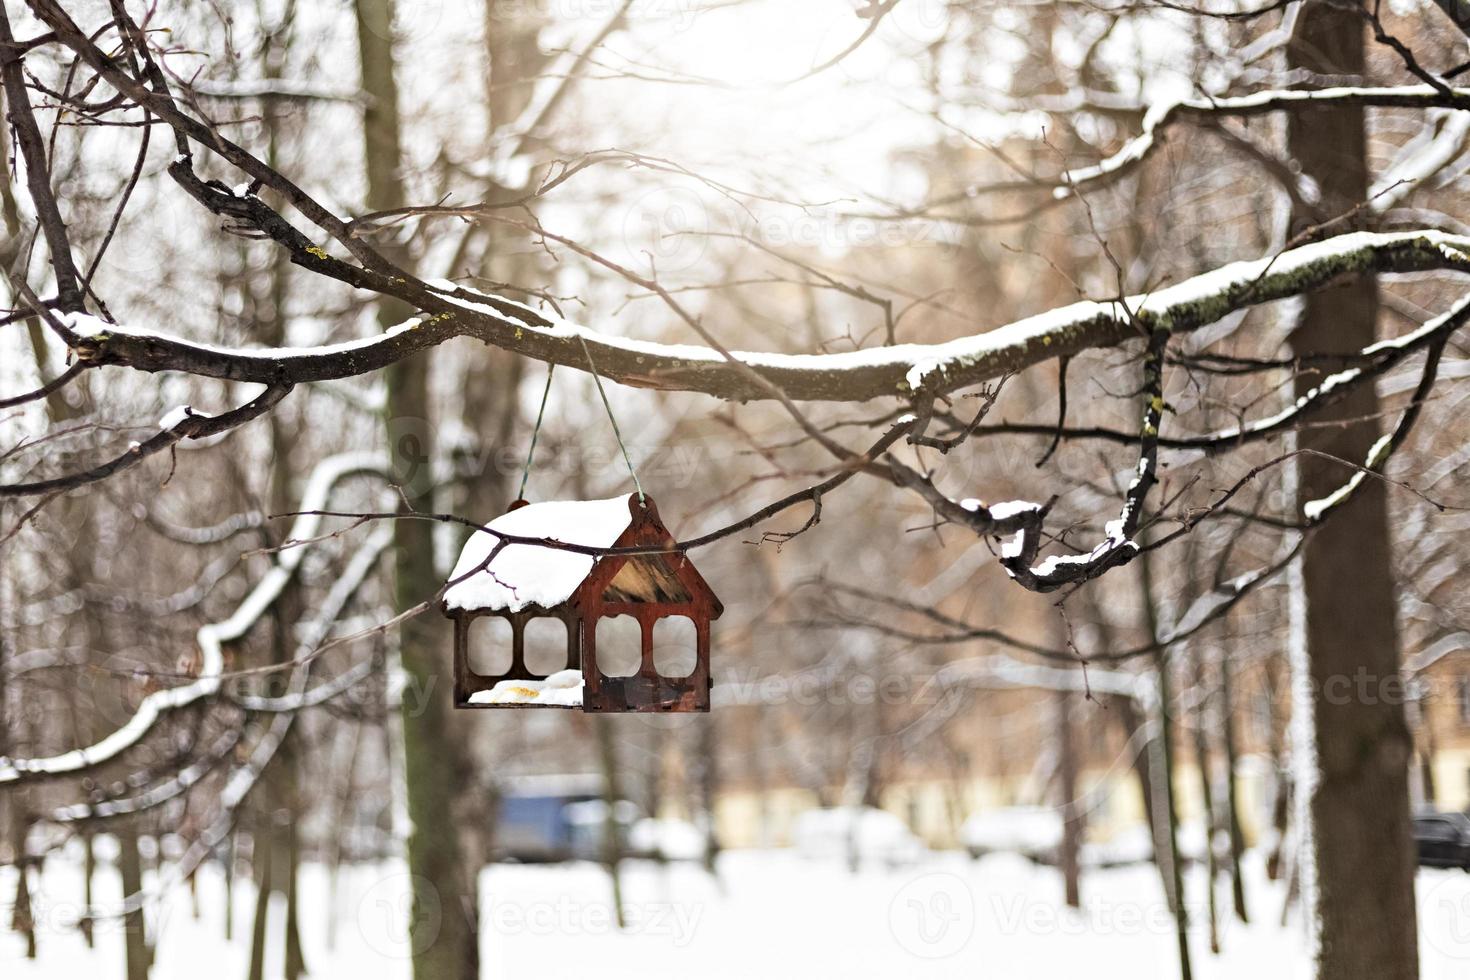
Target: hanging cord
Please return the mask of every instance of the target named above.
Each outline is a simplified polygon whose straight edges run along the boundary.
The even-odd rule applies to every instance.
[[[523,500],[538,438],[548,399],[555,368],[555,363],[549,363],[545,387],[534,427],[519,489],[517,499]]]
[[[607,397],[591,354],[584,338],[579,332],[578,337],[592,375],[610,421],[624,459],[636,488],[640,504],[645,501],[645,496],[627,449],[622,439],[618,425]]]

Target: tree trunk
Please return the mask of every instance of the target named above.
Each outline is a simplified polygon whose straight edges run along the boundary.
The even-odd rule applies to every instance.
[[[90,909],[94,906],[94,887],[96,872],[96,857],[93,834],[89,832],[81,834],[83,854],[83,903],[85,908]],[[91,917],[85,917],[80,924],[80,930],[89,949],[94,947],[94,925]]]
[[[1156,811],[1153,798],[1153,774],[1151,766],[1155,753],[1152,744],[1155,738],[1151,738],[1139,747],[1132,762],[1132,768],[1139,785],[1143,810],[1152,840],[1159,840],[1159,830],[1155,821]],[[1107,696],[1106,703],[1109,714],[1115,719],[1125,739],[1132,739],[1149,721],[1140,715],[1136,704],[1131,697],[1119,695]],[[1155,853],[1154,861],[1159,857]]]
[[[0,796],[0,820],[0,838],[9,837],[10,857],[17,869],[17,878],[9,925],[12,931],[25,936],[27,958],[35,959],[38,953],[35,926],[29,888],[29,864],[26,859],[25,842],[28,835],[28,824],[25,813],[27,803],[22,797],[23,790],[13,790]],[[9,726],[11,720],[8,701],[5,667],[13,649],[7,637],[0,636],[0,755],[18,754],[19,737],[12,739]],[[0,566],[0,601],[8,601],[10,597],[9,573],[4,566]],[[16,723],[19,728],[21,712],[17,712]],[[0,852],[0,861],[7,856]]]
[[[285,891],[286,905],[286,942],[284,971],[286,980],[296,980],[307,973],[300,933],[300,918],[298,896],[300,849],[300,839],[294,825],[286,829],[287,837],[285,864],[287,879]],[[292,814],[300,814],[299,799],[292,799]],[[293,764],[292,778],[296,775]]]
[[[1143,810],[1150,834],[1150,841],[1160,840],[1153,797],[1153,774],[1151,765],[1155,752],[1151,737],[1133,755],[1131,766],[1138,781]],[[1132,739],[1148,724],[1148,718],[1140,716],[1137,703],[1132,697],[1120,695],[1104,695],[1108,716],[1116,720],[1126,743],[1131,743]],[[1078,599],[1088,602],[1097,635],[1099,649],[1107,652],[1114,649],[1114,635],[1107,618],[1107,607],[1099,600],[1099,589],[1086,589],[1079,594]],[[1153,858],[1156,864],[1160,861],[1156,847]]]
[[[1267,664],[1267,702],[1271,715],[1268,731],[1268,749],[1273,769],[1273,786],[1271,824],[1274,837],[1270,854],[1267,858],[1266,869],[1269,880],[1276,881],[1280,879],[1284,866],[1290,863],[1285,851],[1292,807],[1295,793],[1293,776],[1286,755],[1286,734],[1283,721],[1276,710],[1283,690],[1278,676],[1279,666],[1273,661]]]
[[[467,862],[455,818],[457,788],[465,782],[463,740],[451,722],[450,684],[444,673],[449,647],[441,618],[431,611],[405,622],[398,633],[405,681],[419,696],[403,700],[404,773],[409,820],[408,855],[413,895],[410,931],[415,980],[471,980],[479,974],[477,870]],[[393,0],[358,0],[356,7],[363,93],[369,98],[363,114],[369,209],[401,207],[404,197],[400,171],[402,156],[392,44]],[[386,370],[388,439],[393,476],[407,508],[433,510],[430,450],[429,351],[396,363]],[[403,520],[394,524],[395,606],[402,612],[432,594],[439,583],[433,559],[432,527],[428,522]],[[397,300],[383,299],[378,303],[378,323],[385,329],[407,318],[414,312]],[[378,243],[393,261],[408,262],[407,250],[389,241]]]
[[[617,925],[620,930],[626,927],[621,880],[622,842],[617,817],[617,806],[622,797],[621,784],[612,719],[606,716],[599,716],[592,719],[595,728],[604,780],[603,800],[606,808],[602,839],[602,857],[610,879],[613,908]]]
[[[151,956],[146,933],[146,924],[142,906],[124,915],[124,924],[126,976],[127,980],[148,980]],[[142,870],[138,844],[137,830],[130,824],[120,829],[118,835],[119,850],[118,863],[124,897],[137,896],[142,892]]]
[[[698,772],[698,785],[699,805],[705,841],[703,859],[704,867],[709,874],[715,874],[720,845],[716,822],[716,806],[719,788],[719,771],[717,755],[716,717],[713,713],[697,719],[699,730],[696,765]]]
[[[238,856],[238,847],[239,831],[236,829],[231,831],[223,843],[224,885],[224,909],[223,938],[226,943],[233,941],[234,925],[234,902],[236,867]]]
[[[1154,659],[1156,682],[1154,717],[1158,730],[1150,745],[1154,755],[1151,761],[1151,771],[1155,781],[1152,795],[1157,811],[1154,823],[1158,833],[1155,837],[1155,852],[1170,907],[1174,914],[1181,980],[1192,980],[1192,966],[1188,942],[1188,920],[1177,834],[1178,820],[1174,786],[1174,753],[1171,726],[1171,687],[1169,673],[1168,650],[1160,649]],[[1152,578],[1152,555],[1145,550],[1138,560],[1140,572],[1142,600],[1148,634],[1152,642],[1157,643],[1161,634]]]
[[[1200,784],[1206,847],[1206,884],[1210,951],[1216,954],[1220,953],[1218,910],[1215,889],[1218,870],[1214,847],[1215,823],[1214,791],[1208,739],[1208,700],[1203,695],[1195,716],[1194,747]],[[1196,658],[1195,684],[1197,692],[1208,691],[1203,651]]]
[[[275,854],[274,829],[270,824],[268,812],[253,836],[252,855],[256,892],[247,980],[265,980],[265,958],[270,898],[274,888],[274,874]]]
[[[1249,922],[1242,866],[1244,841],[1240,819],[1237,780],[1238,752],[1235,728],[1233,686],[1233,671],[1228,650],[1221,650],[1219,660],[1219,690],[1222,721],[1221,735],[1226,760],[1226,801],[1231,863],[1232,893],[1235,915],[1243,922]]]
[[[22,815],[16,813],[16,830],[14,848],[17,869],[16,886],[10,921],[10,929],[25,937],[25,957],[34,961],[38,956],[37,934],[31,898],[30,882],[31,866],[25,855],[26,824]]]
[[[1057,722],[1058,756],[1058,788],[1063,819],[1063,830],[1058,864],[1063,872],[1066,905],[1073,908],[1080,908],[1080,868],[1079,855],[1082,832],[1082,816],[1077,805],[1078,781],[1078,768],[1071,710],[1073,699],[1069,692],[1058,690],[1054,696]]]
[[[339,889],[343,839],[349,824],[349,807],[354,795],[356,781],[355,777],[363,726],[360,721],[352,725],[350,739],[343,768],[341,787],[332,802],[332,819],[330,825],[335,830],[328,836],[324,858],[329,876],[325,934],[327,949],[332,950],[336,948],[339,913]]]
[[[1305,657],[1312,694],[1299,705],[1309,712],[1317,764],[1296,766],[1314,785],[1298,785],[1310,813],[1309,852],[1315,874],[1302,876],[1304,907],[1315,931],[1318,977],[1337,979],[1414,980],[1418,975],[1408,779],[1412,746],[1398,689],[1398,650],[1385,487],[1368,479],[1328,524],[1309,539],[1302,562]],[[1363,109],[1357,107],[1292,113],[1288,122],[1288,149],[1321,191],[1320,214],[1295,216],[1314,222],[1351,213],[1366,200],[1369,177]],[[1355,351],[1376,340],[1377,283],[1364,278],[1309,294],[1291,341],[1298,351]],[[1365,25],[1358,13],[1318,0],[1303,6],[1287,52],[1290,67],[1353,82],[1364,73]],[[1379,434],[1379,403],[1372,385],[1364,385],[1320,416],[1364,420],[1340,426],[1318,426],[1301,432],[1299,445],[1361,464]],[[1352,473],[1347,467],[1314,457],[1300,461],[1299,499],[1310,502],[1333,493]],[[1302,375],[1296,380],[1299,394],[1319,383],[1318,377]]]
[[[298,828],[301,812],[298,748],[300,743],[299,725],[293,724],[263,775],[272,824],[271,838],[275,851],[268,859],[275,863],[271,886],[286,899],[284,980],[296,980],[307,972],[301,941],[297,897],[300,846]],[[294,507],[291,460],[300,427],[290,425],[279,411],[269,415],[272,456],[268,498],[273,513],[289,513]],[[273,254],[265,311],[256,317],[262,343],[270,348],[287,344],[287,305],[289,297],[289,258],[280,251]],[[294,655],[294,626],[303,618],[304,608],[300,578],[291,578],[273,606],[274,629],[272,655],[275,664],[287,663]],[[278,101],[267,96],[262,103],[262,124],[267,137],[267,162],[273,167],[279,166],[282,113]],[[284,54],[280,40],[292,27],[288,16],[269,36],[262,56],[264,77],[278,80]]]
[[[1437,788],[1434,772],[1434,763],[1436,751],[1436,746],[1433,734],[1426,724],[1423,746],[1418,755],[1423,802],[1430,807],[1435,806],[1438,797]]]

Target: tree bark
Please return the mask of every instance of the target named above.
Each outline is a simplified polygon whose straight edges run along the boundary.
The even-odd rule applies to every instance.
[[[1302,878],[1304,907],[1316,930],[1317,976],[1334,979],[1414,980],[1418,973],[1408,777],[1412,746],[1402,705],[1386,493],[1381,481],[1367,480],[1337,516],[1309,539],[1302,563],[1306,663],[1311,682],[1309,708],[1318,765],[1308,769],[1315,785],[1297,787],[1308,796],[1311,848],[1304,858],[1314,862],[1315,875]],[[1359,216],[1370,182],[1363,109],[1346,107],[1296,113],[1288,118],[1288,150],[1322,190],[1318,214],[1296,216],[1298,227],[1343,215]],[[1289,67],[1353,82],[1365,73],[1365,24],[1357,12],[1319,0],[1304,4],[1287,50]],[[1339,352],[1364,346],[1376,340],[1377,290],[1373,279],[1362,277],[1308,295],[1291,343],[1297,351]],[[1301,432],[1299,445],[1360,464],[1378,437],[1380,405],[1372,385],[1364,385],[1329,410],[1325,417],[1363,420],[1339,426],[1320,426]],[[1299,465],[1300,500],[1319,500],[1339,488],[1351,472],[1322,459],[1308,458]],[[1303,373],[1296,382],[1299,395],[1320,381]]]
[[[465,783],[463,743],[451,722],[450,684],[444,674],[449,646],[442,620],[431,613],[405,621],[399,632],[401,662],[409,688],[419,696],[403,700],[404,771],[409,819],[408,857],[413,899],[409,931],[415,980],[472,980],[479,975],[477,870],[468,863],[455,818],[457,788]],[[363,91],[369,99],[363,113],[369,208],[380,210],[401,206],[405,200],[400,171],[402,160],[396,81],[392,45],[394,0],[358,0],[356,8]],[[387,426],[392,473],[407,509],[433,511],[433,489],[429,471],[431,438],[427,351],[393,364],[386,372]],[[397,610],[406,610],[433,593],[439,582],[433,559],[432,527],[426,522],[405,520],[394,522],[395,599]],[[377,319],[383,330],[408,318],[413,312],[403,302],[386,298],[378,303]],[[392,260],[408,263],[407,249],[385,241],[381,248]]]

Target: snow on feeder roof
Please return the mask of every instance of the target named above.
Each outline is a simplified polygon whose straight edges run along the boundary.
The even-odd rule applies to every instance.
[[[454,582],[443,599],[448,609],[520,612],[530,606],[549,608],[566,602],[589,575],[596,561],[593,556],[537,545],[509,544],[486,567],[485,563],[500,539],[484,530],[475,532],[464,547],[449,581]],[[488,531],[596,548],[610,548],[631,524],[630,495],[591,501],[551,501],[525,505],[512,510],[487,524]]]
[[[455,621],[455,707],[578,707],[590,712],[708,711],[710,623],[722,613],[722,605],[686,555],[669,549],[676,541],[660,520],[653,500],[639,493],[605,500],[528,503],[521,501],[466,542],[442,602],[443,613]],[[598,623],[621,615],[636,619],[640,633],[640,668],[630,676],[609,676],[597,667]],[[654,628],[659,619],[685,617],[694,627],[695,665],[686,677],[661,675],[654,662]],[[535,619],[559,619],[567,628],[566,668],[548,676],[531,672],[526,663],[526,627]],[[486,616],[504,620],[510,625],[510,667],[500,673],[479,674],[470,664],[471,624]],[[649,548],[648,554],[590,555],[555,547],[559,543],[599,549]],[[547,544],[503,543],[501,536],[542,540]]]

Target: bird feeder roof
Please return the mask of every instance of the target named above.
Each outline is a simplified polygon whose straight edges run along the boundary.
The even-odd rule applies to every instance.
[[[500,539],[493,532],[597,548],[611,548],[630,527],[637,501],[630,495],[590,501],[550,501],[524,505],[497,518],[467,540],[451,577],[453,584],[443,597],[446,610],[518,612],[529,607],[551,608],[569,601],[587,578],[598,560],[594,556],[537,545],[508,544],[485,566]]]

